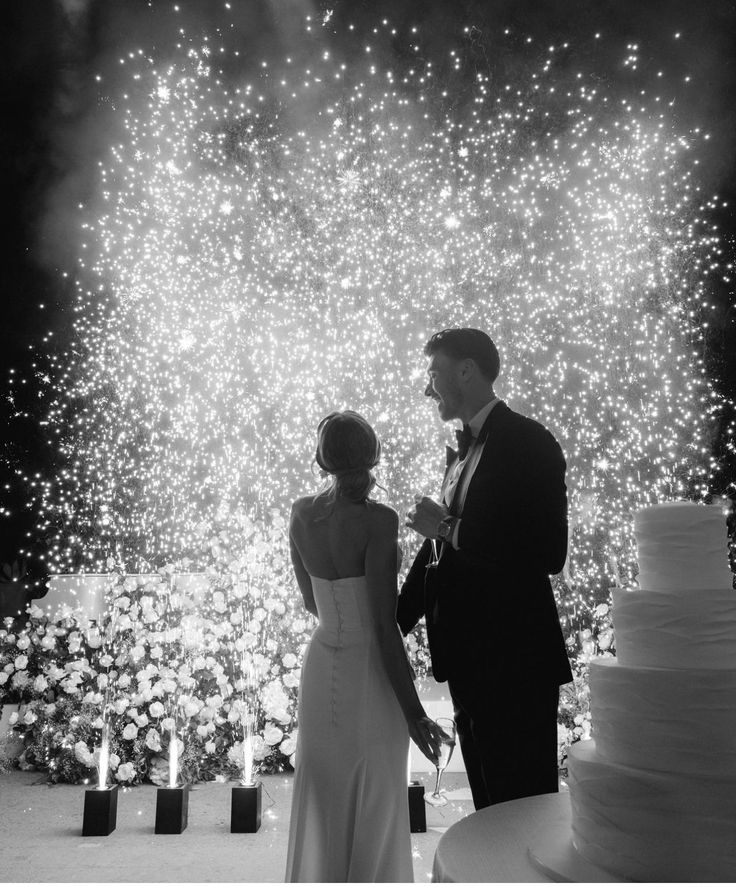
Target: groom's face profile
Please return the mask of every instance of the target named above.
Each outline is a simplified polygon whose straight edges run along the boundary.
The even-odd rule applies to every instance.
[[[460,417],[460,413],[463,402],[462,390],[460,384],[460,362],[441,352],[438,352],[431,356],[427,369],[427,374],[429,380],[424,394],[436,401],[440,417],[444,422]]]

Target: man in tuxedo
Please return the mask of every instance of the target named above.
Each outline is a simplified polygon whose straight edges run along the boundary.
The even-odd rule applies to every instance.
[[[540,424],[513,411],[495,395],[493,387],[501,365],[494,342],[481,330],[464,328],[439,331],[426,344],[429,380],[424,394],[435,401],[442,421],[462,420],[458,451],[449,450],[441,501],[418,496],[414,510],[408,513],[407,524],[425,539],[398,596],[397,621],[406,635],[424,615],[435,680],[448,682],[460,744],[476,809],[516,798],[557,791],[557,714],[560,685],[572,679],[549,576],[563,569],[567,548],[567,509],[564,456],[556,439]],[[431,539],[435,541],[439,559],[434,567]]]

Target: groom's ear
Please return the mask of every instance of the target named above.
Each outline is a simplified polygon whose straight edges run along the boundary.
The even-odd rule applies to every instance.
[[[465,380],[472,378],[477,370],[477,363],[471,358],[465,358],[459,363],[458,370],[462,378]]]

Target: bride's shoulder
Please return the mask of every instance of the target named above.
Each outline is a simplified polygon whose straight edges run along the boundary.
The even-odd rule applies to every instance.
[[[373,525],[379,528],[390,528],[392,530],[398,526],[398,514],[394,508],[385,504],[373,501],[369,501],[369,506],[368,510],[369,520]]]
[[[292,503],[291,510],[292,519],[296,517],[301,517],[313,509],[316,496],[305,496],[297,499]]]

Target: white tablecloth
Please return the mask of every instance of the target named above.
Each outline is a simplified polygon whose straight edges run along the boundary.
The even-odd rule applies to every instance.
[[[569,832],[570,815],[570,800],[567,791],[554,794],[545,794],[495,805],[476,812],[450,827],[440,840],[434,858],[432,878],[433,882],[548,882],[554,879],[543,874],[543,868],[533,862],[529,855],[529,849],[546,830]]]

